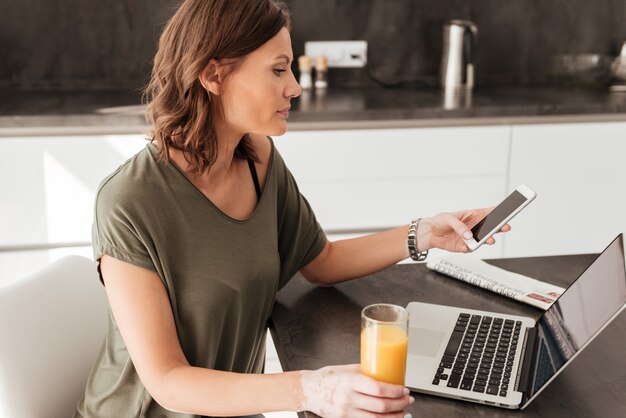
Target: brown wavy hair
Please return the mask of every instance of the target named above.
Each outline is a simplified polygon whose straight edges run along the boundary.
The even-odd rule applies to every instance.
[[[182,150],[194,172],[201,173],[209,170],[217,156],[217,138],[213,123],[216,108],[213,104],[211,94],[204,89],[199,80],[199,76],[211,59],[233,62],[256,49],[273,37],[284,27],[291,28],[291,18],[286,4],[280,0],[185,0],[166,25],[160,38],[149,84],[145,87],[143,96],[147,106],[147,117],[152,127],[151,142],[157,142],[160,160],[169,161],[169,147]],[[259,161],[247,135],[238,143],[234,157]]]

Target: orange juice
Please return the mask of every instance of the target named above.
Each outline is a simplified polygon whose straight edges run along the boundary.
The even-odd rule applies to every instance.
[[[363,328],[361,334],[361,372],[366,375],[380,381],[388,383],[404,385],[408,342],[408,338],[405,330],[397,326],[384,324],[379,324],[375,326]]]

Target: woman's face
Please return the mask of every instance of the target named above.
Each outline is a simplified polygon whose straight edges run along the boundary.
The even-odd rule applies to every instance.
[[[238,132],[264,135],[282,135],[287,129],[287,119],[289,112],[291,98],[300,95],[301,89],[291,70],[291,64],[293,57],[290,35],[286,28],[282,28],[276,35],[260,47],[243,58],[226,77],[223,81],[221,100],[227,125]]]

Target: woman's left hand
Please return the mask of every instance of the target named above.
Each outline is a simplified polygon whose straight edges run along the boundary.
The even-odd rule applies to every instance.
[[[422,251],[432,248],[437,248],[453,252],[467,252],[468,248],[463,239],[472,238],[471,228],[475,226],[478,222],[488,214],[494,208],[484,208],[450,213],[442,213],[432,217],[421,219],[419,224],[417,233],[418,251]],[[512,228],[506,223],[499,232],[507,232]],[[490,245],[495,244],[495,239],[491,237],[487,239],[486,243]]]

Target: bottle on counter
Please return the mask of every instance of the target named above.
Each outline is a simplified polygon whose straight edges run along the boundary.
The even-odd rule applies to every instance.
[[[300,74],[299,84],[303,90],[310,89],[312,88],[312,61],[310,57],[303,55],[298,58],[298,63]]]
[[[328,62],[326,56],[318,56],[316,60],[315,68],[316,72],[315,85],[316,89],[325,89],[328,85]]]
[[[613,91],[626,91],[626,40],[622,45],[620,53],[613,61],[611,67],[611,75],[613,79],[613,83],[610,89]]]

